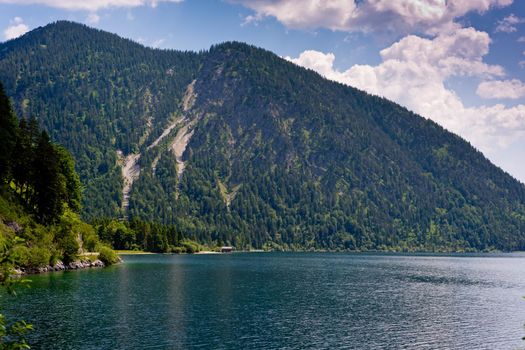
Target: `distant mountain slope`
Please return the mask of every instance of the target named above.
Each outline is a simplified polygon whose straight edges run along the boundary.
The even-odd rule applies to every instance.
[[[177,52],[155,51],[114,35],[69,22],[58,22],[43,28],[39,28],[20,38],[0,45],[0,78],[9,94],[14,98],[20,116],[38,116],[53,138],[65,145],[76,157],[78,169],[86,187],[85,195],[86,209],[89,216],[115,215],[121,206],[122,188],[116,150],[121,150],[125,154],[135,152],[160,133],[163,127],[177,110],[177,106],[186,87],[192,79],[197,70],[198,54]]]
[[[525,186],[495,166],[461,138],[389,101],[324,79],[315,73],[296,66],[267,51],[239,43],[224,43],[201,53],[153,50],[107,33],[69,22],[60,22],[35,30],[18,39],[0,45],[0,77],[22,115],[42,115],[41,121],[55,139],[68,147],[76,157],[80,173],[85,184],[87,217],[122,215],[176,224],[190,238],[259,248],[264,244],[295,248],[398,249],[452,250],[493,248],[512,250],[525,249]]]

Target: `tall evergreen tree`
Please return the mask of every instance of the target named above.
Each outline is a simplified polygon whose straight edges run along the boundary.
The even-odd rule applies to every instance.
[[[0,82],[0,181],[5,181],[10,171],[10,161],[16,143],[17,131],[17,120],[10,103],[9,99],[6,95],[2,84]]]
[[[65,183],[65,196],[63,199],[70,209],[78,213],[81,208],[81,191],[82,191],[80,179],[75,170],[75,164],[72,156],[63,146],[54,145],[54,151],[58,159],[59,172],[63,175]]]
[[[33,206],[39,220],[44,223],[52,223],[57,220],[64,210],[64,202],[67,197],[66,193],[67,189],[66,179],[60,170],[60,160],[57,153],[46,132],[42,130],[35,153],[35,159],[33,164],[35,177],[34,186],[35,195],[34,200],[29,204]]]
[[[32,143],[28,129],[28,125],[26,119],[21,119],[20,122],[14,150],[14,156],[11,161],[12,167],[12,176],[18,192],[28,204],[30,192],[33,190],[28,187],[32,179],[32,166],[34,155]]]

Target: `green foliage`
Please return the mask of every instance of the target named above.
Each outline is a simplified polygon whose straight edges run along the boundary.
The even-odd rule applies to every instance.
[[[74,169],[74,163],[70,154],[63,148],[52,143],[46,132],[40,130],[36,118],[28,121],[22,119],[19,126],[12,130],[15,145],[14,150],[7,160],[7,164],[11,171],[6,178],[8,183],[14,184],[16,191],[19,195],[19,199],[23,202],[27,210],[35,214],[40,223],[49,224],[56,222],[67,207],[78,212],[80,208],[81,187],[79,178]]]
[[[135,237],[135,233],[131,230],[128,227],[125,223],[115,220],[111,220],[103,224],[98,226],[98,232],[99,236],[103,241],[111,244],[115,249],[122,250],[130,250],[134,249]]]
[[[34,246],[29,249],[29,262],[27,267],[37,267],[49,265],[52,263],[52,252],[49,248],[41,246]]]
[[[186,249],[182,247],[172,247],[171,252],[175,254],[179,254],[186,253]]]
[[[81,221],[78,215],[67,209],[57,223],[52,225],[43,225],[36,222],[32,216],[25,212],[24,207],[16,204],[17,194],[5,189],[0,189],[0,243],[2,237],[10,236],[15,234],[14,229],[6,225],[13,225],[17,227],[19,238],[22,240],[12,247],[10,254],[16,262],[16,266],[31,270],[55,264],[59,259],[66,263],[76,260],[82,251],[94,251],[99,242],[95,231],[93,227]]]
[[[11,159],[16,142],[16,137],[17,119],[12,110],[11,104],[8,97],[6,95],[2,84],[0,84],[0,161],[0,183],[5,181],[11,169],[9,160]]]
[[[52,144],[46,133],[39,130],[35,119],[28,121],[22,120],[20,126],[10,131],[14,139],[15,151],[6,160],[10,172],[6,177],[9,184],[0,184],[0,236],[20,235],[23,241],[10,248],[10,257],[16,262],[16,266],[30,269],[46,266],[60,258],[67,263],[78,258],[79,248],[79,236],[90,227],[79,219],[78,215],[72,212],[69,208],[80,209],[80,183],[75,173],[71,156],[64,149]],[[91,227],[89,245],[96,246],[96,235]],[[15,228],[9,228],[6,223],[10,223],[21,233],[15,232]],[[9,106],[1,105],[0,109],[5,110]]]
[[[162,253],[195,253],[203,250],[203,247],[197,242],[188,238],[184,238],[182,232],[172,225],[166,225],[143,221],[135,219],[130,222],[125,222],[116,220],[107,219],[94,221],[94,224],[101,241],[117,250],[141,250]]]
[[[116,252],[109,247],[105,246],[106,245],[102,245],[98,247],[99,253],[98,259],[99,258],[107,266],[115,264],[119,262],[120,260]]]
[[[23,245],[17,245],[11,249],[11,255],[15,262],[16,261],[19,266],[24,267],[30,266],[31,257],[29,248],[27,246]]]
[[[60,172],[58,156],[47,134],[43,132],[38,140],[37,146],[35,151],[34,168],[34,179],[33,183],[29,185],[33,188],[34,195],[28,198],[28,206],[34,206],[36,214],[40,222],[45,223],[53,223],[59,218],[63,211],[67,188],[64,175]]]
[[[63,202],[73,211],[78,213],[81,208],[81,193],[82,191],[79,177],[75,170],[75,163],[70,153],[66,149],[61,146],[54,146],[54,152],[57,156],[58,173],[63,177],[65,187],[61,194]]]
[[[33,326],[29,324],[24,321],[19,321],[12,324],[8,325],[6,320],[4,316],[0,313],[0,350],[16,350],[29,349],[31,348],[27,342],[26,336],[29,332],[33,330]]]
[[[35,118],[28,120],[22,119],[18,125],[4,122],[13,116],[9,100],[5,96],[0,85],[0,110],[3,114],[0,118],[0,133],[12,139],[12,148],[2,159],[7,170],[2,172],[3,176],[0,183],[0,236],[19,234],[24,241],[11,247],[10,255],[16,262],[16,266],[31,269],[45,266],[56,262],[59,258],[68,263],[77,259],[80,251],[82,239],[86,237],[86,249],[93,250],[98,243],[98,238],[93,228],[80,220],[77,213],[80,209],[81,195],[81,187],[79,178],[75,171],[72,156],[63,148],[51,142],[46,132],[40,130]],[[8,227],[9,222],[13,227]]]
[[[19,238],[2,230],[0,233],[0,285],[7,288],[8,294],[15,295],[15,286],[28,283],[28,280],[12,279],[13,268],[21,263],[18,259],[26,256],[22,256],[18,244],[22,242]],[[26,340],[26,336],[32,329],[32,325],[28,324],[24,321],[19,321],[9,324],[4,315],[0,314],[0,350],[10,350],[31,349]]]
[[[95,228],[81,220],[80,216],[67,208],[56,223],[52,225],[41,225],[31,215],[26,212],[21,204],[15,204],[19,194],[9,189],[0,188],[0,247],[4,246],[9,242],[9,248],[4,248],[4,251],[9,251],[11,269],[15,267],[31,270],[56,264],[58,260],[62,260],[66,264],[79,259],[80,255],[86,252],[97,252],[100,242]],[[11,238],[16,236],[17,240],[14,244]],[[13,227],[16,227],[17,233]]]
[[[90,225],[86,223],[82,222],[79,231],[81,235],[81,240],[83,243],[83,250],[89,252],[95,252],[98,244],[99,244],[99,241],[98,236],[94,228]]]
[[[198,252],[201,250],[200,246],[195,242],[188,240],[183,240],[181,243],[183,249],[184,249],[186,253],[190,253],[190,254]]]
[[[63,262],[67,264],[78,259],[80,246],[79,239],[82,233],[79,231],[83,228],[83,224],[76,214],[67,211],[60,219],[55,236],[59,246],[61,249],[61,254]]]
[[[6,185],[0,187],[0,238],[18,234],[22,240],[13,246],[10,254],[17,267],[25,268],[30,270],[55,264],[61,258],[66,264],[77,259],[82,250],[94,251],[98,243],[98,237],[93,227],[80,220],[79,216],[69,208],[75,206],[75,201],[79,202],[80,191],[75,194],[69,193],[72,187],[57,195],[57,190],[50,187],[44,192],[46,196],[37,194],[44,187],[39,185],[41,182],[54,183],[50,177],[55,176],[61,179],[66,178],[60,172],[56,173],[50,172],[49,168],[42,170],[38,167],[32,167],[31,178],[35,173],[45,177],[45,179],[34,179],[33,186],[21,185],[10,187]],[[48,142],[49,150],[59,150],[59,167],[65,167],[61,163],[70,169],[64,172],[72,180],[63,182],[67,188],[69,182],[79,189],[78,178],[73,172],[71,156],[62,149]],[[57,211],[51,216],[59,216],[51,220],[45,219],[53,210]],[[14,177],[12,184],[22,181],[19,177]],[[60,206],[60,210],[48,208],[57,205],[57,200]],[[20,132],[20,135],[25,135],[30,138],[29,133]],[[10,163],[15,163],[15,157]],[[32,128],[27,126],[27,131]],[[33,125],[32,121],[28,125]]]

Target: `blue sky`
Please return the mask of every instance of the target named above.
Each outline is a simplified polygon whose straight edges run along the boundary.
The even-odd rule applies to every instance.
[[[0,0],[0,35],[3,40],[12,39],[32,29],[60,19],[77,21],[127,37],[151,47],[190,50],[208,49],[210,45],[230,40],[242,41],[268,49],[298,64],[315,70],[326,77],[391,99],[463,136],[496,164],[525,183],[525,4],[523,0],[242,0],[91,0]]]

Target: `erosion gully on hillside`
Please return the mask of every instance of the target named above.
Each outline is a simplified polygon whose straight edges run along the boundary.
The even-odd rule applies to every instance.
[[[170,143],[169,148],[175,157],[177,164],[177,173],[179,181],[183,174],[185,167],[185,163],[183,160],[183,156],[194,132],[193,128],[199,118],[189,118],[184,115],[177,118],[166,127],[158,138],[153,141],[146,149],[148,151],[158,146],[162,140],[169,136],[176,127],[179,127],[172,142]],[[141,173],[141,168],[139,162],[141,158],[141,153],[132,153],[125,156],[121,150],[117,150],[117,157],[122,170],[123,185],[122,192],[122,212],[125,217],[129,207],[130,194],[134,183],[139,177]],[[194,90],[196,80],[194,80],[188,86],[182,101],[182,111],[186,114],[190,114],[189,112],[193,106],[197,96]],[[153,161],[151,166],[152,174],[155,175],[156,167],[160,158],[159,154]],[[151,119],[150,117],[148,127],[143,138],[145,140],[151,131]]]

